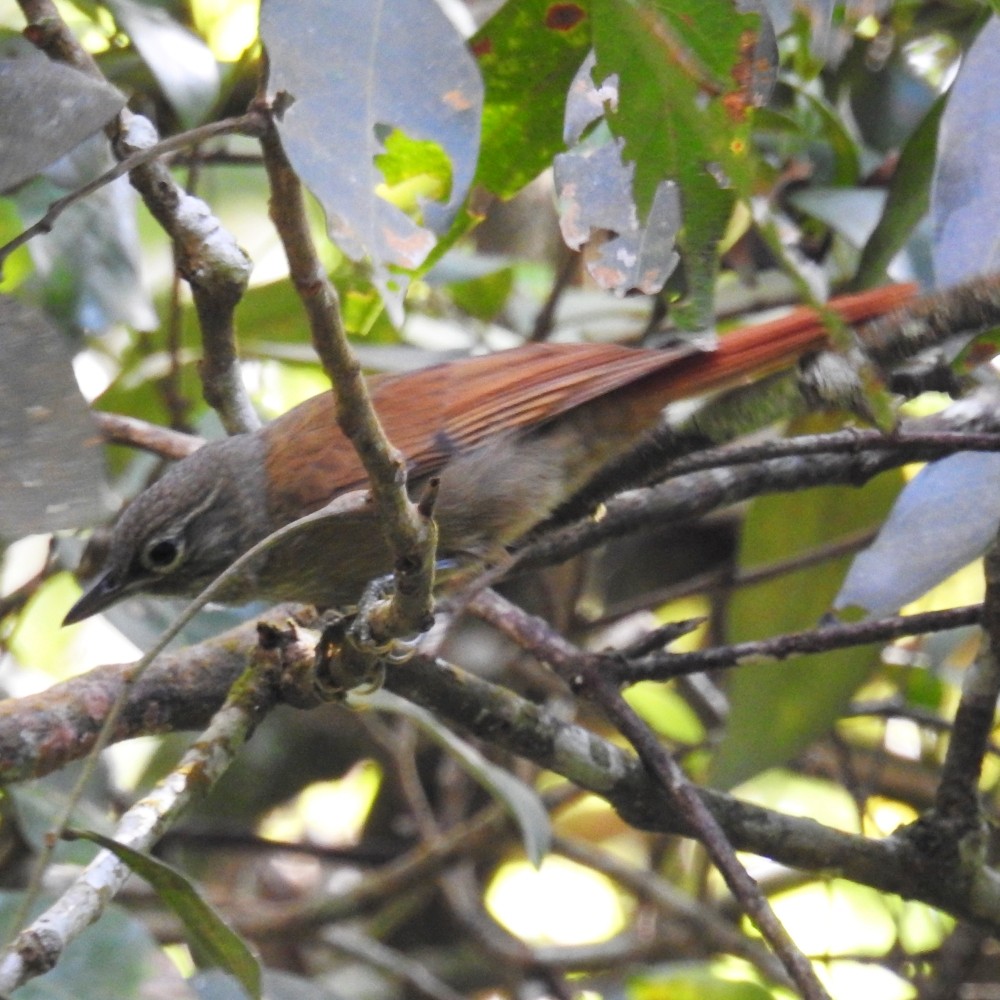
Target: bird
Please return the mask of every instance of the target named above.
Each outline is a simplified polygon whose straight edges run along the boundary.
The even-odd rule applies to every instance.
[[[445,560],[486,559],[516,541],[587,484],[609,461],[639,441],[670,403],[734,385],[788,365],[828,345],[828,331],[817,311],[802,307],[781,318],[723,334],[711,351],[686,345],[657,349],[605,344],[532,343],[487,355],[464,358],[404,374],[372,376],[368,387],[387,437],[405,456],[410,493],[417,496],[433,477],[438,481],[434,513],[439,532],[438,557]],[[365,468],[336,422],[333,393],[324,391],[257,430],[211,442],[176,463],[123,509],[112,529],[105,559],[95,578],[65,616],[64,625],[79,622],[136,593],[194,597],[252,546],[282,526],[367,486]],[[220,603],[239,604],[260,600],[340,607],[357,601],[368,582],[391,571],[392,562],[373,503],[348,504],[335,516],[320,519],[266,551],[214,595]],[[833,300],[829,305],[845,322],[854,323],[891,311],[915,296],[912,285],[891,285]]]

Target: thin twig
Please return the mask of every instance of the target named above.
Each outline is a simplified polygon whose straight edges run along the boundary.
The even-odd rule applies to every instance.
[[[114,166],[86,184],[53,202],[42,217],[5,244],[0,247],[0,274],[4,262],[10,254],[36,236],[50,232],[59,216],[73,204],[133,170],[169,153],[222,135],[235,134],[258,135],[262,124],[259,114],[252,112],[245,115],[206,124],[161,140],[146,148],[138,150],[122,159]]]
[[[508,564],[488,576],[489,583],[512,574],[560,562],[609,540],[635,532],[645,526],[684,523],[719,509],[754,497],[835,484],[860,486],[882,472],[913,461],[934,459],[957,451],[957,437],[932,434],[909,446],[865,448],[858,452],[848,447],[818,454],[794,454],[686,473],[657,486],[626,492],[607,501],[600,520],[584,519],[542,535],[519,550]],[[978,441],[993,450],[992,434]]]
[[[129,416],[93,410],[93,416],[106,442],[142,449],[167,459],[178,460],[191,454],[204,444],[204,439]]]
[[[608,656],[603,668],[619,682],[632,684],[647,680],[666,680],[695,673],[736,667],[749,662],[781,661],[795,655],[811,654],[893,640],[905,636],[924,634],[980,624],[982,605],[972,605],[951,609],[844,624],[836,623],[801,632],[785,634],[771,639],[749,641],[684,653],[654,653],[637,659],[625,660],[617,656]]]
[[[806,1000],[831,1000],[810,963],[778,919],[766,897],[736,856],[735,850],[722,828],[672,755],[667,752],[648,726],[622,696],[617,686],[591,664],[585,668],[587,678],[576,688],[597,704],[632,745],[654,778],[697,832],[698,837],[733,894],[778,957]]]
[[[454,990],[432,973],[427,966],[355,929],[346,927],[330,927],[321,930],[321,938],[329,946],[362,962],[407,985],[414,996],[422,996],[432,1000],[463,1000],[463,995]]]
[[[31,43],[50,57],[53,61],[65,63],[96,79],[107,82],[96,62],[90,54],[78,41],[66,24],[53,0],[17,0],[27,24],[24,34]]]
[[[662,478],[678,476],[705,469],[753,463],[781,458],[829,454],[857,454],[863,452],[892,451],[898,456],[900,464],[938,458],[961,451],[993,452],[1000,451],[1000,432],[930,431],[904,430],[894,434],[886,434],[879,430],[852,428],[827,434],[805,435],[746,445],[728,445],[708,449],[674,460],[661,472]]]
[[[545,301],[536,316],[528,340],[532,342],[541,342],[547,339],[552,331],[557,308],[580,263],[580,254],[563,247],[564,259],[556,275]]]

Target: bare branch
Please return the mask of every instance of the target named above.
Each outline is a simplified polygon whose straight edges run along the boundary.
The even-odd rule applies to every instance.
[[[73,204],[133,170],[169,153],[227,134],[258,134],[261,125],[260,116],[251,113],[246,115],[207,124],[161,140],[146,148],[138,150],[121,160],[113,167],[91,181],[52,203],[42,217],[5,244],[0,247],[0,274],[4,262],[14,251],[36,236],[50,232],[59,216]]]
[[[114,840],[138,850],[149,850],[167,828],[194,799],[203,797],[225,771],[262,716],[277,702],[273,673],[264,667],[269,654],[259,649],[246,670],[246,684],[236,685],[227,703],[217,712],[208,728],[181,760],[177,768],[120,818]],[[99,918],[132,872],[116,855],[106,849],[101,851],[67,890],[54,904],[22,930],[0,959],[0,993],[7,994],[27,980],[45,972],[58,961],[66,947]],[[19,928],[24,917],[13,922]]]
[[[629,660],[608,656],[604,668],[620,683],[638,683],[645,680],[665,680],[696,673],[739,666],[750,662],[779,661],[794,655],[817,653],[879,642],[888,642],[904,636],[925,634],[979,624],[982,614],[982,605],[973,605],[953,609],[843,624],[824,625],[812,630],[782,635],[772,639],[756,640],[683,653],[660,652]]]
[[[951,337],[978,332],[1000,322],[1000,276],[993,273],[916,300],[910,304],[864,324],[857,331],[858,340],[866,354],[883,368],[889,368]]]
[[[436,533],[433,521],[408,499],[404,458],[384,435],[341,320],[338,297],[316,254],[306,216],[301,184],[285,154],[273,123],[260,139],[271,188],[270,212],[287,254],[291,276],[307,312],[314,345],[335,391],[338,423],[357,451],[369,477],[369,486],[383,518],[383,527],[394,555],[395,589],[390,602],[377,601],[366,617],[373,638],[379,642],[424,630],[430,625]]]
[[[540,619],[529,615],[492,592],[484,592],[476,598],[470,608],[547,663],[576,691],[595,703],[635,749],[654,782],[701,842],[741,906],[763,935],[806,1000],[830,1000],[812,967],[778,919],[763,893],[737,858],[735,850],[718,821],[677,762],[622,696],[616,681],[604,672],[601,658],[575,648]]]
[[[205,443],[202,438],[177,431],[133,417],[93,410],[94,419],[107,442],[139,448],[168,459],[178,460],[191,454]]]

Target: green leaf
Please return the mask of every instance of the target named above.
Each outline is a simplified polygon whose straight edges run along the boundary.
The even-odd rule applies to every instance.
[[[351,703],[401,715],[411,720],[431,739],[454,756],[459,764],[477,781],[505,806],[519,825],[526,854],[531,862],[537,866],[549,851],[551,838],[551,827],[548,814],[535,791],[505,770],[492,764],[473,747],[441,724],[430,712],[385,690],[363,697],[351,696]]]
[[[124,845],[110,838],[90,830],[72,830],[65,835],[70,839],[83,837],[110,851],[150,884],[163,902],[173,910],[188,931],[190,943],[201,960],[231,973],[255,1000],[261,996],[261,970],[258,962],[246,944],[199,895],[188,879],[177,870],[161,861]]]
[[[605,117],[613,132],[625,140],[624,158],[635,162],[634,195],[640,218],[645,218],[661,181],[672,178],[680,185],[683,225],[680,241],[691,300],[688,313],[679,320],[690,327],[710,325],[719,243],[724,234],[737,194],[749,195],[753,170],[749,154],[749,97],[739,84],[741,60],[759,19],[754,15],[738,15],[729,0],[687,0],[672,4],[645,2],[621,3],[611,0],[595,0],[593,33],[597,64],[593,76],[598,84],[611,75],[618,75],[618,109]]]
[[[786,79],[777,87],[771,105],[755,110],[753,125],[754,143],[772,169],[795,162],[809,162],[812,173],[811,182],[843,187],[857,185],[861,174],[860,151],[857,137],[847,126],[838,111],[824,97],[809,90],[807,84]],[[777,178],[771,177],[768,184],[774,184]]]
[[[514,284],[514,272],[512,267],[501,267],[494,271],[464,280],[449,283],[447,287],[454,303],[470,315],[483,321],[493,320],[499,314],[509,297]]]
[[[28,245],[22,245],[3,261],[2,273],[0,273],[0,293],[10,293],[23,284],[33,271],[33,267]],[[8,198],[0,198],[0,245],[5,244],[20,234],[24,226],[14,204]]]
[[[715,287],[719,263],[718,244],[725,235],[735,202],[734,193],[721,189],[711,177],[704,173],[693,172],[682,184],[683,228],[678,241],[681,248],[687,296],[683,302],[675,305],[672,311],[673,318],[682,329],[705,329],[713,326],[715,311],[714,305]]]
[[[783,763],[830,729],[860,684],[869,676],[877,661],[877,647],[866,646],[765,664],[747,664],[736,670],[729,688],[731,711],[727,732],[711,762],[710,779],[717,787],[730,787],[768,767]],[[884,474],[861,491],[842,486],[760,498],[753,503],[744,530],[740,564],[745,567],[773,565],[805,554],[816,547],[877,525],[888,511],[902,480],[898,473]],[[730,642],[759,638],[816,627],[831,605],[850,560],[848,556],[771,578],[754,586],[743,588],[734,596],[729,612]]]
[[[842,115],[826,101],[814,94],[804,90],[797,96],[815,113],[818,135],[827,143],[832,157],[830,182],[836,185],[847,185],[857,183],[861,173],[860,152],[856,138],[847,129]]]
[[[379,188],[380,194],[390,202],[415,217],[421,217],[420,207],[424,200],[447,202],[452,186],[451,163],[441,146],[435,142],[413,138],[398,130],[394,130],[384,139],[384,152],[375,157],[376,164],[383,174],[386,183]]]
[[[606,117],[614,133],[625,139],[625,158],[636,161],[635,198],[641,216],[645,217],[661,179],[674,178],[683,186],[686,213],[696,212],[697,205],[689,205],[689,187],[699,178],[712,175],[716,182],[748,194],[751,175],[748,153],[749,120],[743,94],[735,81],[746,32],[754,32],[758,17],[737,14],[729,0],[686,0],[672,4],[646,2],[620,3],[615,0],[598,0],[594,4],[594,45],[598,63],[593,76],[598,82],[615,73],[619,79],[618,110]]]
[[[591,46],[590,1],[556,2],[552,0],[509,0],[473,37],[469,43],[482,71],[485,88],[480,158],[475,181],[499,197],[510,198],[548,166],[555,155],[565,148],[563,137],[563,112],[570,83]]]
[[[929,209],[931,184],[937,160],[938,130],[948,95],[942,95],[935,103],[903,148],[888,193],[888,197],[878,224],[863,249],[854,284],[857,289],[874,287],[885,282],[887,268],[892,259],[904,245],[919,222]]]

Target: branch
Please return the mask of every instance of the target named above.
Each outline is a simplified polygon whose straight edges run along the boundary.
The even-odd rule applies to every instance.
[[[884,369],[888,369],[954,336],[981,331],[1000,322],[1000,275],[994,274],[978,278],[931,295],[920,297],[910,304],[860,326],[857,331],[858,340],[867,356]]]
[[[228,434],[243,433],[257,429],[261,425],[242,381],[235,341],[234,311],[246,288],[251,270],[251,261],[202,200],[190,195],[176,183],[166,166],[156,159],[139,165],[129,173],[130,181],[143,198],[146,206],[173,241],[177,269],[189,284],[201,329],[204,354],[200,369],[205,399],[218,413]],[[157,145],[157,135],[151,123],[140,116],[129,116],[122,121],[116,144],[116,152],[124,157],[148,151]],[[252,114],[244,117],[243,122],[260,126],[260,117]]]
[[[817,457],[819,470],[829,465],[833,483],[846,480],[856,486],[881,471],[914,461],[930,461],[962,450],[993,451],[998,450],[997,392],[985,390],[934,416],[904,422],[896,433],[887,434],[877,430],[853,428],[826,434],[801,436],[748,445],[727,443],[714,447],[705,447],[712,440],[725,440],[725,434],[718,435],[718,426],[709,434],[705,428],[733,422],[712,416],[708,408],[688,421],[688,430],[666,425],[651,432],[639,445],[605,468],[587,487],[556,511],[550,522],[558,525],[589,514],[596,505],[627,489],[654,484],[702,470],[796,458]],[[755,427],[787,418],[796,401],[793,395],[778,393],[773,386],[762,385],[758,393],[769,408],[755,414]],[[859,464],[857,471],[827,461],[827,455],[855,456]],[[735,406],[737,393],[755,390],[752,385],[746,390],[736,390],[718,404],[722,411]],[[808,480],[815,475],[804,468],[802,475]],[[785,375],[786,390],[792,381]]]
[[[26,38],[54,61],[65,63],[90,76],[106,81],[94,58],[87,52],[68,28],[53,0],[17,0],[28,25],[24,32]]]
[[[193,800],[203,798],[226,769],[260,720],[276,703],[273,666],[277,659],[260,648],[245,671],[245,684],[237,684],[227,702],[213,718],[211,724],[180,761],[177,768],[122,816],[113,839],[137,850],[148,850]],[[0,994],[5,995],[26,981],[49,970],[60,958],[65,948],[99,917],[132,872],[112,851],[101,850],[62,896],[20,933],[0,958]],[[271,671],[264,666],[267,659],[272,660]],[[14,921],[14,927],[20,927],[24,918]]]
[[[93,410],[92,415],[106,442],[139,448],[164,458],[178,460],[191,454],[204,444],[204,440],[198,436],[187,434],[129,416]]]
[[[349,956],[406,984],[415,995],[425,997],[429,1000],[463,1000],[464,995],[453,990],[424,964],[408,957],[399,950],[391,948],[369,935],[363,934],[357,928],[331,927],[323,930],[321,934],[323,941],[332,948]]]
[[[778,919],[763,893],[738,859],[734,849],[714,815],[677,762],[622,696],[616,682],[604,672],[602,657],[587,654],[571,645],[541,619],[531,616],[493,592],[483,592],[473,601],[470,610],[496,627],[520,646],[551,666],[560,677],[575,690],[597,705],[635,749],[653,781],[665,795],[668,803],[694,832],[735,897],[762,934],[806,1000],[829,1000],[812,967]]]
[[[137,663],[103,665],[34,695],[0,701],[0,783],[18,782],[44,776],[88,755],[113,706],[121,696],[125,700],[110,738],[111,743],[154,733],[201,729],[207,724],[244,668],[257,642],[257,624],[250,622],[196,645],[163,654],[145,674],[137,677]],[[282,621],[295,611],[292,605],[273,609],[274,620]]]
[[[251,114],[210,123],[158,141],[153,145],[135,152],[121,160],[114,166],[89,182],[52,203],[42,217],[5,244],[0,247],[0,274],[4,263],[10,254],[36,236],[49,233],[57,220],[67,208],[92,193],[137,168],[165,155],[219,136],[231,134],[258,134],[261,125],[259,115]]]
[[[355,637],[367,627],[376,643],[426,630],[431,623],[436,529],[424,504],[413,504],[407,496],[405,459],[385,436],[342,323],[338,297],[316,253],[307,221],[301,183],[287,158],[273,121],[260,139],[271,189],[270,214],[285,248],[291,277],[308,315],[313,343],[334,389],[338,424],[355,448],[368,474],[370,490],[381,514],[381,523],[394,556],[395,588],[390,602],[377,600],[363,617]]]
[[[119,160],[138,157],[129,174],[130,182],[142,196],[147,207],[173,241],[177,267],[190,286],[201,326],[205,355],[201,370],[205,398],[219,413],[221,421],[230,434],[256,429],[260,424],[241,380],[235,345],[233,312],[245,289],[250,274],[250,260],[212,214],[204,202],[187,194],[173,179],[167,167],[155,158],[162,147],[152,123],[126,109],[119,114],[114,146]],[[99,67],[70,32],[52,0],[18,0],[28,25],[25,35],[51,58],[65,62],[88,74],[104,79]],[[239,119],[239,131],[255,131],[262,122],[252,113]]]
[[[661,652],[624,660],[619,656],[607,655],[602,668],[620,683],[633,684],[648,680],[662,681],[713,670],[732,668],[751,663],[780,661],[796,655],[811,654],[893,640],[905,636],[926,634],[979,624],[982,617],[982,605],[971,606],[853,623],[824,625],[812,630],[786,634],[769,639],[749,641],[683,653]]]
[[[111,697],[124,690],[126,697],[114,738],[195,725],[224,700],[227,690],[257,643],[254,626],[245,625],[194,648],[199,658],[186,663],[187,649],[165,655],[133,690],[125,667],[107,667],[54,686],[43,694],[4,703],[0,719],[0,744],[6,780],[28,777],[86,754],[109,709]],[[403,668],[386,673],[385,688],[430,710],[459,729],[561,775],[612,803],[625,821],[641,829],[691,836],[691,827],[668,805],[635,756],[580,725],[571,724],[505,688],[469,674],[450,663],[417,654]],[[927,878],[920,872],[921,847],[903,835],[875,840],[831,829],[809,819],[792,817],[740,801],[710,789],[698,790],[733,846],[806,871],[836,871],[845,878],[882,890],[921,900],[1000,933],[1000,876],[984,869],[974,894],[948,878]],[[344,912],[357,913],[357,899],[334,898],[288,916],[286,928],[311,926]],[[45,767],[32,765],[54,733],[60,736],[58,763],[50,753]],[[281,620],[287,619],[289,608],[275,612]],[[73,736],[64,732],[71,724],[80,728]],[[45,713],[33,729],[32,720],[40,710]],[[192,684],[197,684],[198,699],[191,696]],[[358,892],[367,893],[368,880]]]
[[[670,478],[705,469],[747,464],[774,459],[801,456],[839,454],[859,454],[865,452],[892,452],[900,464],[933,460],[962,451],[1000,452],[1000,432],[937,431],[901,430],[897,433],[888,434],[872,429],[850,428],[844,430],[824,434],[804,435],[753,444],[736,444],[707,449],[672,461],[657,478]]]
[[[793,441],[774,444],[774,457],[760,458],[768,449],[748,451],[748,461],[681,474],[660,485],[624,493],[607,501],[601,519],[584,518],[552,532],[539,529],[539,537],[526,543],[503,569],[483,577],[488,584],[504,576],[561,562],[614,538],[624,536],[647,526],[687,522],[711,512],[757,496],[835,484],[861,486],[880,473],[915,460],[929,460],[961,450],[959,436],[949,433],[946,416],[938,415],[919,425],[935,428],[927,434],[916,431],[913,441],[907,441],[908,430],[896,436],[873,438],[872,447],[856,448],[849,443],[848,432],[835,433],[832,449],[824,452],[818,438],[806,443],[803,455]],[[977,432],[971,443],[994,451],[997,414],[995,397],[984,393],[981,400],[970,402],[950,418],[960,426],[974,424]],[[674,454],[657,473],[663,475],[673,468],[697,467],[702,461],[696,457],[677,460]],[[741,458],[740,448],[713,449],[716,460],[731,454]],[[648,454],[636,463],[642,465]]]

